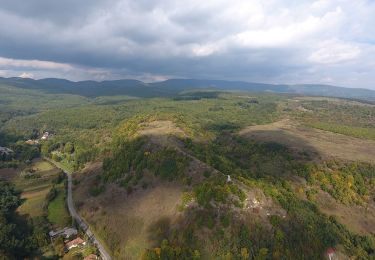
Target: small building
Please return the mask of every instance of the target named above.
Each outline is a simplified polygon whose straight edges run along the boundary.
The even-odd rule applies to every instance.
[[[1,147],[0,145],[0,159],[5,160],[7,160],[13,157],[14,153],[14,151],[6,147]]]
[[[98,259],[98,256],[94,254],[91,254],[87,256],[82,260],[94,260]]]
[[[50,137],[50,133],[49,132],[45,132],[41,138],[41,140],[46,140]]]
[[[326,250],[326,255],[329,260],[333,260],[336,259],[335,250],[335,249],[331,247]]]
[[[63,236],[65,238],[69,238],[78,234],[78,233],[77,229],[73,228],[64,227],[66,228],[56,231],[50,231],[49,234],[51,238],[54,238],[58,236]]]
[[[14,153],[14,151],[6,147],[1,147],[0,145],[0,154],[4,154],[8,155]]]
[[[39,143],[38,140],[34,140],[30,139],[26,141],[25,142],[25,143],[31,145],[35,145]]]
[[[69,250],[73,248],[86,245],[86,242],[82,239],[79,237],[76,238],[70,241],[65,244],[66,249]]]

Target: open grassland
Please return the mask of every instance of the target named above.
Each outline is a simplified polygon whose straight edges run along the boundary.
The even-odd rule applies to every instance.
[[[85,219],[104,242],[115,259],[139,259],[145,248],[151,247],[155,246],[152,236],[151,227],[160,220],[167,219],[171,221],[175,220],[178,215],[177,205],[179,205],[182,192],[182,186],[175,183],[162,182],[160,183],[155,183],[150,187],[144,190],[140,189],[129,195],[125,189],[116,185],[107,185],[105,191],[98,196],[91,196],[89,188],[95,185],[96,178],[101,172],[101,168],[93,167],[85,172],[80,176],[76,177],[80,182],[78,186],[74,188],[74,198],[80,214]]]
[[[308,126],[318,129],[346,135],[364,139],[368,139],[373,140],[375,141],[375,128],[373,127],[369,128],[344,125],[331,123],[315,121],[310,121],[306,120],[305,124]]]
[[[375,140],[375,106],[373,105],[351,101],[336,99],[323,99],[300,98],[287,102],[287,109],[289,113],[309,127],[315,128],[345,135],[364,139]]]
[[[336,201],[324,191],[319,191],[316,198],[316,203],[321,211],[328,215],[337,216],[338,220],[354,232],[360,234],[375,234],[375,201],[371,199],[366,207],[355,205],[345,205]],[[371,195],[374,196],[374,194]]]
[[[306,152],[316,159],[326,159],[330,157],[335,157],[347,160],[357,160],[372,163],[374,162],[375,154],[375,141],[369,140],[364,140],[330,132],[311,128],[301,125],[294,121],[286,119],[273,123],[265,125],[250,126],[240,131],[239,134],[245,137],[256,140],[270,142],[270,141],[283,144],[301,153]]]
[[[51,187],[49,186],[44,188],[39,191],[30,192],[22,193],[22,199],[25,199],[24,203],[18,208],[18,212],[22,215],[28,215],[31,217],[43,216],[44,212],[43,207],[45,206],[46,202],[46,197]]]

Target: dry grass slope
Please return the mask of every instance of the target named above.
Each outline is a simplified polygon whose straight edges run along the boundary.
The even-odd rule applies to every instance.
[[[343,135],[305,127],[289,119],[285,119],[277,122],[265,125],[250,126],[244,129],[239,132],[240,135],[249,138],[262,141],[268,141],[277,142],[288,146],[297,151],[306,151],[312,153],[316,159],[325,159],[334,157],[350,161],[355,160],[372,163],[374,162],[375,154],[375,142],[373,141],[360,139]]]

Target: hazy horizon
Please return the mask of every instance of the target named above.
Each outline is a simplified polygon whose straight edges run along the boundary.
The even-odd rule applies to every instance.
[[[79,82],[91,81],[100,83],[101,82],[111,81],[132,80],[136,80],[144,83],[149,84],[167,81],[170,80],[190,80],[213,81],[218,81],[239,82],[253,84],[265,84],[285,86],[305,85],[322,85],[342,88],[357,89],[363,89],[368,90],[375,91],[375,89],[368,88],[364,87],[358,87],[358,88],[347,86],[336,85],[332,84],[318,83],[297,83],[293,84],[287,83],[272,83],[258,82],[242,80],[228,80],[212,79],[184,78],[173,78],[150,81],[147,81],[139,79],[131,78],[106,79],[102,80],[93,79],[81,80],[70,80],[66,78],[56,78],[52,77],[48,78],[39,78],[21,77],[17,76],[9,77],[0,77],[1,78],[9,79],[12,78],[28,79],[35,80],[45,80],[49,79],[66,80],[72,82],[78,83]]]

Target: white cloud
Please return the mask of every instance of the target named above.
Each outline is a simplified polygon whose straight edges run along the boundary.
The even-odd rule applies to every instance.
[[[21,73],[18,77],[25,78],[34,78],[34,75],[32,73],[25,72]]]
[[[337,41],[339,40],[330,40],[322,42],[319,46],[318,49],[311,53],[309,59],[311,62],[325,64],[333,64],[340,63],[348,61],[353,60],[359,57],[361,53],[361,50],[359,46],[353,44]]]
[[[7,71],[3,70],[0,70],[0,77],[4,77],[8,76],[8,75]]]
[[[55,69],[68,70],[72,69],[72,66],[68,64],[53,62],[50,61],[32,60],[12,59],[0,57],[0,66],[5,67],[24,67],[40,69],[47,69],[47,70],[51,69]]]

